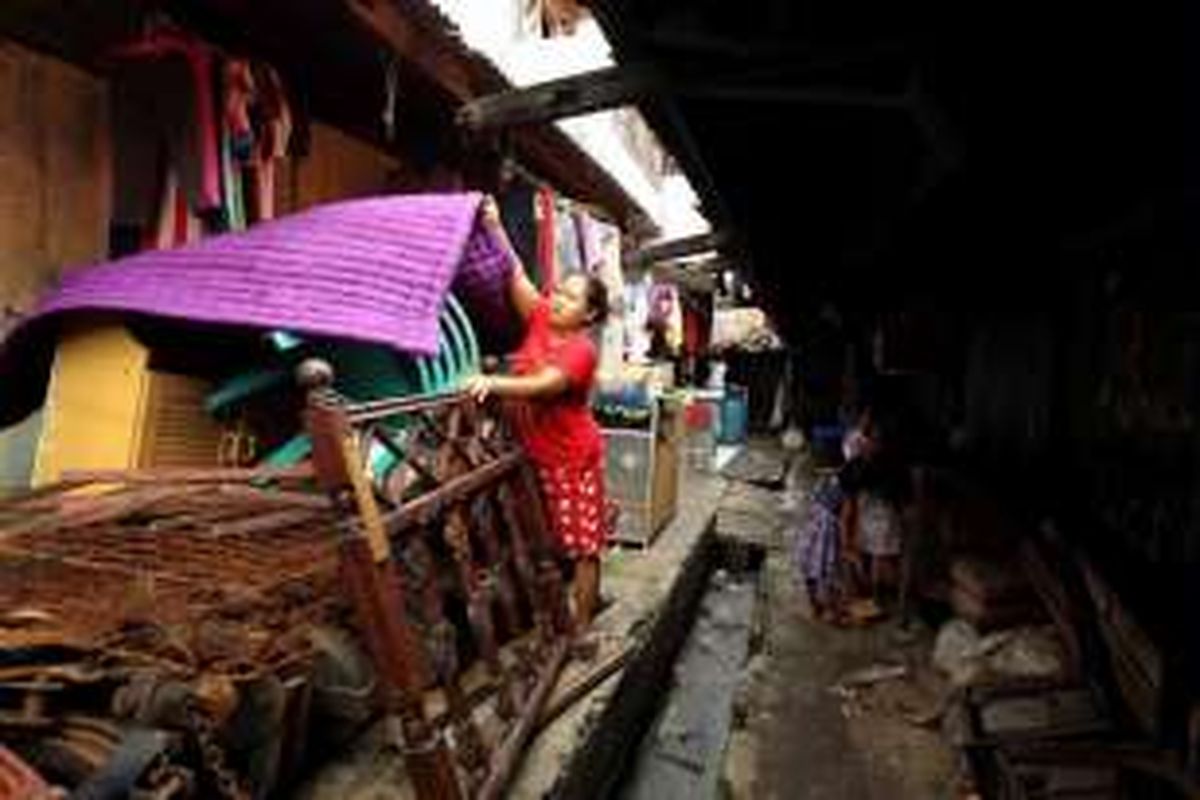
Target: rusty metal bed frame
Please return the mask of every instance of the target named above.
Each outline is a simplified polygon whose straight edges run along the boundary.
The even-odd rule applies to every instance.
[[[313,443],[311,463],[287,470],[179,470],[75,474],[56,485],[0,505],[0,654],[66,647],[84,655],[68,669],[27,661],[0,661],[0,695],[21,700],[0,708],[0,730],[54,731],[70,713],[47,687],[117,684],[148,672],[186,687],[189,725],[179,735],[196,738],[204,762],[193,766],[221,795],[248,797],[252,791],[208,746],[239,686],[268,674],[303,675],[312,658],[308,633],[314,625],[333,624],[353,632],[369,654],[379,682],[378,705],[398,720],[408,775],[420,800],[499,797],[510,778],[568,653],[572,632],[558,563],[548,537],[535,480],[498,407],[481,408],[461,394],[349,404],[332,391],[332,370],[321,362],[305,362],[297,376],[307,395],[305,425]],[[396,466],[385,476],[372,474],[370,454],[384,448]],[[493,699],[494,713],[480,721],[479,696]],[[465,684],[465,677],[485,672],[484,692]],[[431,711],[430,694],[440,697],[441,711]]]

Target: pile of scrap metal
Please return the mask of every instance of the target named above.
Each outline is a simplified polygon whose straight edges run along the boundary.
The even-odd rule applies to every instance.
[[[1158,646],[1122,607],[1093,564],[1050,531],[1022,542],[1019,562],[1053,624],[1051,635],[1063,657],[1062,663],[1035,678],[1032,665],[1041,659],[1034,638],[1020,638],[1036,628],[1000,632],[989,638],[1012,651],[1006,678],[995,674],[965,686],[948,712],[947,729],[963,751],[971,782],[988,796],[1004,800],[1158,798],[1200,798],[1200,764],[1195,757],[1200,739],[1200,704],[1185,692],[1179,674],[1173,678],[1169,643]],[[1190,708],[1193,724],[1186,724]]]
[[[303,365],[312,461],[286,470],[166,470],[78,474],[0,505],[0,742],[0,779],[61,786],[81,797],[263,797],[281,794],[311,767],[305,753],[328,753],[382,713],[398,717],[407,776],[418,798],[497,797],[510,777],[566,656],[570,633],[561,578],[546,536],[540,500],[528,466],[500,414],[458,396],[410,398],[350,406],[331,391],[332,370],[319,363]],[[385,485],[372,479],[370,452],[384,446],[400,459]]]

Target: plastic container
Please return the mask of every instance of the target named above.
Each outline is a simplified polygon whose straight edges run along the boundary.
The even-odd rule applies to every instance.
[[[744,387],[731,384],[726,387],[725,395],[720,404],[720,423],[717,434],[718,441],[722,444],[742,444],[748,439],[749,391]]]
[[[717,442],[717,429],[719,421],[719,401],[708,398],[694,396],[692,400],[684,409],[684,423],[686,431],[685,447],[686,459],[692,469],[702,472],[712,472]]]

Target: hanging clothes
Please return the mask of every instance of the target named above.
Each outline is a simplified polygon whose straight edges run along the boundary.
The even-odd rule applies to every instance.
[[[825,612],[836,612],[844,596],[842,568],[842,505],[847,500],[836,476],[828,475],[818,478],[810,493],[804,523],[792,532],[792,563],[799,582],[805,589],[815,612],[819,615]]]
[[[675,288],[673,284],[659,283],[653,283],[649,291],[647,322],[651,324],[665,324],[670,316],[675,300]]]
[[[254,64],[254,71],[257,101],[251,115],[257,143],[256,157],[251,165],[251,217],[255,222],[273,219],[275,215],[275,179],[278,162],[288,156],[293,130],[293,118],[291,108],[280,76],[274,68],[265,64]]]
[[[626,284],[624,294],[624,317],[625,351],[628,358],[635,362],[641,362],[646,358],[651,344],[647,323],[650,307],[650,294],[651,284],[648,276],[637,282]]]
[[[234,155],[234,133],[227,128],[222,130],[221,139],[221,157],[224,218],[230,231],[244,230],[247,226],[244,211],[244,204],[241,167]]]
[[[539,187],[537,194],[536,210],[538,231],[537,248],[537,259],[542,280],[538,287],[544,291],[556,284],[559,278],[556,237],[556,207],[554,193],[548,187]]]
[[[514,181],[498,198],[503,223],[515,250],[525,266],[531,280],[538,286],[543,286],[539,253],[539,229],[535,206],[537,202],[537,190],[529,184]]]
[[[291,113],[280,77],[272,67],[242,59],[229,59],[224,66],[224,108],[223,131],[233,163],[227,167],[225,178],[228,185],[226,203],[233,220],[233,229],[240,229],[254,223],[275,218],[275,180],[276,162],[287,155],[292,126]]]
[[[225,216],[230,231],[244,230],[249,225],[246,210],[244,171],[255,156],[255,140],[250,118],[250,108],[255,99],[255,85],[249,62],[244,59],[229,58],[221,63],[222,87],[221,150],[222,182]]]
[[[178,207],[181,201],[187,202],[180,190],[178,174],[174,169],[168,169],[163,179],[157,214],[153,227],[146,230],[142,241],[133,246],[134,251],[144,249],[163,249],[173,247],[178,233]]]
[[[555,212],[555,250],[558,261],[558,275],[559,280],[584,271],[584,262],[579,234],[572,205],[560,198],[556,203]]]
[[[711,293],[688,291],[680,291],[680,299],[683,310],[683,349],[688,356],[698,356],[707,351],[711,338],[713,314],[713,297]]]
[[[617,226],[589,217],[588,228],[590,232],[588,250],[595,249],[593,253],[586,256],[589,266],[609,288],[610,294],[619,298],[623,293],[624,277],[622,266],[621,231]]]
[[[601,330],[601,373],[607,376],[615,376],[620,372],[624,359],[625,344],[624,325],[624,307],[623,300],[625,292],[624,276],[621,270],[621,251],[620,230],[615,226],[601,222],[588,215],[587,226],[589,233],[584,241],[591,241],[587,246],[590,252],[585,258],[591,270],[607,287],[610,298],[613,302],[612,311]]]
[[[230,139],[231,150],[233,157],[242,162],[250,161],[254,153],[254,133],[250,118],[250,108],[256,97],[256,85],[249,61],[245,59],[230,58],[223,62],[223,101],[224,111],[223,122]]]
[[[243,229],[250,223],[275,217],[275,171],[277,160],[287,155],[292,132],[292,115],[278,74],[272,67],[237,58],[222,58],[214,49],[184,31],[164,26],[140,40],[116,48],[112,53],[117,65],[111,82],[114,153],[114,201],[109,250],[114,257],[149,248],[171,247],[198,241],[203,235]]]
[[[112,102],[114,193],[112,249],[137,249],[156,240],[153,228],[160,214],[166,173],[174,167],[187,205],[202,217],[220,208],[221,196],[213,80],[213,52],[206,44],[180,31],[164,28],[140,40],[116,48],[112,53],[117,65],[111,78]]]
[[[584,270],[589,273],[598,274],[603,263],[604,251],[600,236],[601,229],[600,224],[590,213],[582,209],[576,209],[573,214]]]

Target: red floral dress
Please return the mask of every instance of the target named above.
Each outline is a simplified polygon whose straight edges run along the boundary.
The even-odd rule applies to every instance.
[[[603,466],[603,438],[590,410],[588,399],[598,360],[595,346],[585,333],[558,334],[550,326],[550,300],[543,298],[531,313],[525,338],[513,358],[514,371],[519,375],[532,374],[549,365],[561,369],[568,381],[568,390],[555,398],[521,404],[515,416],[517,432],[539,475],[551,530],[561,548],[571,556],[596,556],[603,548],[609,535],[610,517],[605,498]]]

